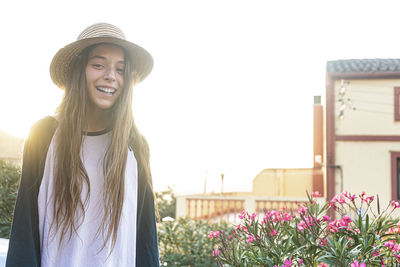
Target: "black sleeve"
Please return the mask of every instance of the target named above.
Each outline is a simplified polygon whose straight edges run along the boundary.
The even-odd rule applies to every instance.
[[[154,194],[152,188],[151,172],[150,171],[149,158],[150,154],[148,145],[144,137],[142,137],[143,153],[143,157],[137,156],[138,164],[138,192],[137,215],[137,232],[136,255],[136,267],[160,267],[156,220],[156,216],[154,198]],[[148,173],[147,174],[143,165],[147,165],[147,169]]]
[[[6,263],[6,267],[21,267],[40,266],[40,244],[38,212],[37,201],[40,184],[43,174],[47,151],[56,127],[56,122],[54,118],[50,117],[46,117],[35,124],[31,129],[30,134],[24,145],[22,172],[14,213],[12,228],[9,243],[8,253]]]
[[[158,243],[156,223],[155,209],[154,202],[153,193],[149,185],[144,181],[139,178],[138,197],[138,206],[137,229],[136,257],[136,267],[159,267],[159,258]]]

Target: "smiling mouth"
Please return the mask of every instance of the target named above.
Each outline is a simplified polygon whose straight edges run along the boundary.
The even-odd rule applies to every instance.
[[[117,89],[102,87],[96,87],[97,90],[103,93],[105,93],[111,95],[115,94],[116,90]]]

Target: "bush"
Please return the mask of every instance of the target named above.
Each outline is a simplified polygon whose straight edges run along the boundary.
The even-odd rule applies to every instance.
[[[0,159],[0,238],[9,238],[14,208],[17,195],[19,181],[21,173],[21,169],[10,162],[6,161]]]
[[[164,217],[168,217],[175,218],[176,208],[176,197],[172,188],[168,186],[168,189],[164,191],[154,193],[156,194],[156,199],[159,213],[161,221]]]
[[[228,225],[225,223],[214,223],[198,220],[195,221],[188,218],[180,218],[175,221],[169,222],[163,222],[158,225],[159,231],[158,235],[159,241],[160,256],[161,266],[176,266],[182,267],[186,266],[207,267],[217,266],[216,263],[211,254],[212,249],[214,245],[214,241],[207,237],[208,233],[213,229],[228,229]]]
[[[219,266],[272,266],[276,267],[303,266],[400,266],[400,227],[398,218],[392,218],[392,212],[400,207],[400,203],[393,201],[382,211],[378,199],[377,210],[373,209],[371,204],[374,200],[374,196],[366,196],[364,192],[357,196],[347,192],[343,192],[324,205],[318,205],[310,195],[308,204],[299,207],[296,213],[285,210],[266,210],[264,215],[261,219],[255,214],[249,214],[244,211],[239,217],[243,220],[240,224],[228,231],[214,231],[212,237],[216,244],[213,253]],[[337,212],[338,218],[334,219],[327,215],[329,210]]]

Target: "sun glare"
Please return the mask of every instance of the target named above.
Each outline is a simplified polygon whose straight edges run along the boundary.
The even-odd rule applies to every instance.
[[[60,102],[63,94],[63,90],[55,89],[53,85],[49,85],[47,90],[43,88],[43,92],[40,94],[27,90],[23,90],[24,97],[21,97],[22,91],[20,92],[7,93],[6,97],[0,101],[0,112],[3,116],[0,116],[0,130],[7,133],[24,139],[28,136],[30,128],[35,122],[46,116],[54,114],[55,109]]]

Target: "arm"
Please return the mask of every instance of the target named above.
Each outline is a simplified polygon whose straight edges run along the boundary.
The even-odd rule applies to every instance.
[[[138,190],[137,223],[137,232],[136,255],[136,267],[159,267],[159,256],[157,232],[156,221],[156,213],[154,199],[154,193],[152,187],[151,175],[149,161],[150,154],[148,145],[145,139],[142,136],[142,154],[138,161]]]
[[[11,267],[40,266],[40,240],[38,224],[38,215],[37,198],[40,185],[43,174],[45,161],[48,148],[57,125],[55,119],[51,117],[46,117],[35,124],[32,128],[29,136],[24,145],[22,172],[14,214],[12,227],[9,244],[6,266]]]

